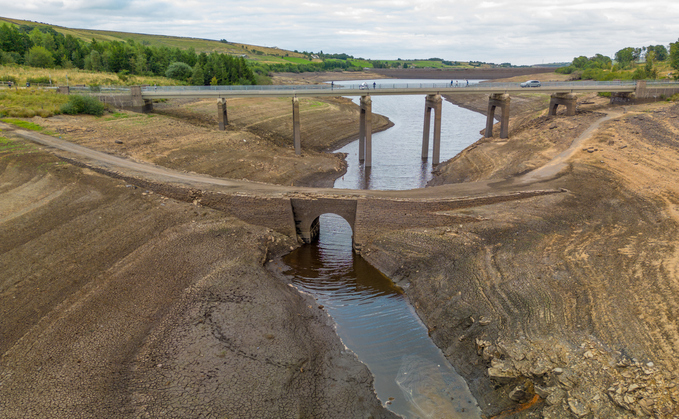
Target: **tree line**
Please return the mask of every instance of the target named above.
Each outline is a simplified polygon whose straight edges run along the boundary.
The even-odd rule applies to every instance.
[[[667,62],[672,69],[679,70],[679,41],[669,44],[669,49],[663,45],[651,45],[643,47],[626,47],[616,52],[614,56],[614,60],[607,56],[600,54],[590,57],[583,56],[575,57],[569,66],[558,68],[556,73],[571,74],[573,79],[589,79],[603,81],[622,79],[629,79],[638,80],[659,78],[658,63]]]
[[[65,35],[56,31],[50,27],[15,26],[4,23],[0,28],[0,64],[21,64],[34,67],[47,68],[76,68],[93,71],[104,71],[118,73],[123,81],[127,75],[154,76],[164,76],[198,85],[247,85],[257,83],[254,73],[244,58],[218,53],[196,53],[195,49],[182,50],[178,48],[158,47],[146,45],[130,39],[126,41],[97,41],[93,39],[91,43],[83,41],[69,34]]]

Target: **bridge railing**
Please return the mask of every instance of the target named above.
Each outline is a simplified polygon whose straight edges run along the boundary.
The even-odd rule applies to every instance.
[[[315,91],[322,90],[326,91],[359,90],[390,89],[440,89],[481,87],[485,89],[496,89],[500,90],[510,88],[515,89],[520,87],[520,83],[510,83],[488,82],[479,83],[475,81],[468,84],[464,81],[440,83],[408,82],[390,83],[384,80],[373,83],[353,83],[349,84],[338,82],[333,84],[327,83],[315,85],[241,85],[219,86],[143,86],[141,91],[163,93],[190,91],[214,92],[271,91]],[[542,87],[555,88],[600,87],[615,86],[625,86],[632,87],[636,86],[636,81],[575,81],[571,82],[541,82]],[[649,82],[650,85],[657,82]]]
[[[130,94],[130,88],[121,86],[69,86],[70,94],[93,95],[107,95]]]

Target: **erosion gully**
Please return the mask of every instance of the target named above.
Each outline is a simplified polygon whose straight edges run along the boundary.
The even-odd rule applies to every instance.
[[[320,236],[317,243],[303,246],[286,256],[282,262],[284,272],[298,289],[313,295],[334,319],[338,334],[344,343],[374,374],[377,397],[392,411],[406,418],[479,418],[480,410],[467,385],[428,336],[427,329],[420,320],[401,289],[352,250],[352,231],[347,222],[337,215],[325,213],[320,220]],[[335,182],[335,189],[379,189],[386,190],[423,188],[432,176],[431,158],[425,161],[421,160],[421,152],[424,106],[424,96],[372,96],[373,112],[388,116],[396,124],[387,131],[373,134],[373,166],[368,173],[358,164],[358,140],[336,151],[347,153],[348,170],[346,174]],[[444,101],[442,112],[441,161],[449,159],[477,140],[485,122],[484,116]],[[418,83],[447,82],[436,80],[367,80],[368,85],[387,83]],[[364,81],[344,81],[335,84],[357,84]]]

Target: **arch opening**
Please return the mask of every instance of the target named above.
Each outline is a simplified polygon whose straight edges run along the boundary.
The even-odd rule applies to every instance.
[[[291,199],[291,204],[297,235],[299,240],[308,244],[317,241],[321,230],[322,216],[325,214],[334,214],[342,218],[349,225],[350,236],[353,240],[354,223],[356,218],[356,210],[357,202],[354,200],[345,200],[321,198],[311,200]]]

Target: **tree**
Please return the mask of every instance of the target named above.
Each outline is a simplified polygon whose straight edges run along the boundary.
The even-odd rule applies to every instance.
[[[670,44],[670,50],[669,54],[670,60],[670,66],[676,70],[679,70],[679,41]]]
[[[589,61],[587,57],[583,56],[580,56],[573,59],[572,64],[575,67],[579,69],[584,69]]]
[[[191,83],[194,85],[198,86],[202,86],[205,84],[205,80],[204,73],[202,67],[200,63],[196,63],[193,69],[193,71],[191,77]]]
[[[84,63],[84,69],[94,71],[101,71],[101,58],[100,53],[96,50],[92,50],[89,55],[85,58]]]
[[[28,66],[46,68],[54,66],[54,58],[50,52],[45,48],[41,46],[34,46],[27,53],[25,58],[25,62]]]
[[[172,62],[168,67],[165,73],[166,77],[178,80],[184,81],[188,80],[188,78],[192,76],[193,71],[189,65],[185,63],[181,62]]]
[[[668,53],[667,48],[663,45],[656,45],[652,48],[655,53],[655,57],[657,61],[665,61],[668,57]]]
[[[620,64],[620,66],[624,68],[630,65],[634,61],[634,57],[635,51],[633,47],[627,47],[622,49],[615,53],[615,57],[616,61]]]

